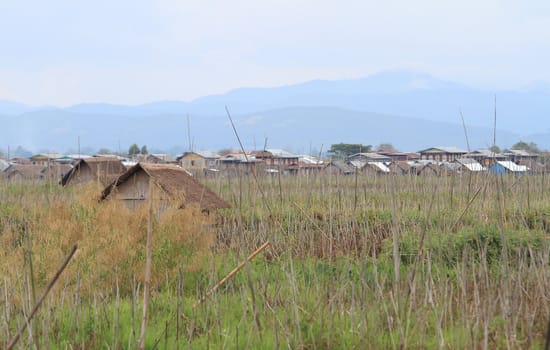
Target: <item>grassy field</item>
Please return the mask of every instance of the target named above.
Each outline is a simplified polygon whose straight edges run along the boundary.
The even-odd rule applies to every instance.
[[[233,208],[206,216],[192,208],[155,213],[153,229],[152,287],[147,332],[147,348],[168,349],[190,348],[345,349],[426,348],[543,349],[550,310],[550,177],[541,176],[471,176],[467,174],[442,178],[337,176],[234,178],[207,179],[203,180],[231,204]],[[97,188],[63,189],[52,183],[0,183],[0,348],[4,348],[23,322],[74,242],[80,248],[22,337],[16,348],[61,349],[136,348],[139,344],[143,297],[147,209],[132,212],[113,202],[97,204]],[[272,245],[253,260],[217,292],[194,308],[195,303],[257,247],[269,240]]]

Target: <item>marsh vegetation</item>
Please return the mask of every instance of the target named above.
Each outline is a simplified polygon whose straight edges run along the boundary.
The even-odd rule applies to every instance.
[[[543,176],[516,176],[467,175],[446,177],[282,176],[202,179],[233,207],[206,215],[192,208],[155,212],[153,225],[152,272],[147,348],[296,348],[319,349],[412,348],[542,348],[550,311],[550,178]],[[139,343],[148,209],[131,211],[114,201],[97,204],[98,188],[63,189],[52,183],[0,183],[0,347],[4,348],[22,323],[72,244],[78,243],[78,251],[16,346],[22,348],[135,348]],[[201,297],[257,247],[268,240],[272,244],[204,302],[194,306]]]

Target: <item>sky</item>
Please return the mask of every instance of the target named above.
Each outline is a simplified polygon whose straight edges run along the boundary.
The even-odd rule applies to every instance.
[[[546,0],[463,0],[459,1],[441,0],[352,0],[330,1],[320,0],[234,1],[214,0],[116,0],[0,0],[0,100],[12,100],[27,104],[64,106],[88,102],[135,104],[161,100],[188,100],[241,87],[264,87],[285,85],[316,79],[352,79],[392,70],[410,70],[484,89],[516,89],[535,84],[550,82],[550,29],[550,2]]]

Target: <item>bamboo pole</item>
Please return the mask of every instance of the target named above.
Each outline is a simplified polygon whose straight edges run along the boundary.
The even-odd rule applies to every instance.
[[[231,278],[238,272],[251,260],[270,245],[270,241],[267,241],[251,254],[242,262],[236,267],[226,276],[221,280],[207,293],[193,305],[193,308],[202,303],[209,297],[218,289],[222,286]]]
[[[142,320],[140,338],[140,349],[143,350],[145,349],[148,308],[150,296],[150,286],[151,264],[152,257],[151,250],[152,241],[153,209],[153,182],[149,180],[149,210],[147,230],[146,249],[146,255],[145,278],[144,284],[143,307]]]
[[[39,300],[35,305],[30,314],[17,333],[11,340],[8,346],[7,345],[7,350],[12,350],[19,340],[21,335],[25,330],[28,325],[47,296],[70,261],[74,255],[77,249],[77,245],[75,244],[54,276],[50,282],[42,296]]]

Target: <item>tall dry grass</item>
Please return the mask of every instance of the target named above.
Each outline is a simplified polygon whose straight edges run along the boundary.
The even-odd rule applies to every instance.
[[[329,176],[212,178],[203,180],[232,204],[232,209],[207,217],[195,211],[167,211],[157,216],[154,232],[153,276],[157,290],[152,294],[149,347],[184,348],[482,348],[541,348],[550,312],[550,221],[549,178],[545,176],[512,177],[474,176],[466,175],[435,178],[403,177],[394,178]],[[113,202],[97,204],[93,189],[89,192],[69,191],[46,185],[19,185],[0,183],[0,272],[0,339],[5,339],[21,322],[30,305],[33,278],[39,291],[70,245],[78,240],[81,251],[25,339],[25,345],[37,343],[47,348],[84,347],[132,348],[136,345],[145,241],[146,209],[132,212]],[[195,310],[191,307],[207,290],[267,239],[273,246]],[[395,284],[392,232],[398,234],[399,286]],[[32,256],[35,277],[30,275],[28,260]],[[499,204],[497,200],[497,181],[502,190]],[[501,240],[501,225],[507,241]],[[29,241],[33,255],[27,254]]]
[[[79,279],[79,293],[85,293],[111,287],[116,276],[126,275],[139,281],[143,280],[146,225],[148,216],[146,206],[136,210],[127,209],[122,203],[115,200],[98,203],[98,191],[94,186],[79,188],[67,193],[40,187],[40,192],[35,195],[31,193],[10,193],[9,185],[4,184],[0,209],[0,267],[6,280],[14,280],[25,274],[31,257],[37,286],[44,286],[73,244],[78,243],[79,249],[64,275],[71,280]],[[154,226],[154,267],[152,285],[157,285],[168,276],[173,277],[182,265],[187,271],[202,267],[205,254],[213,243],[212,218],[204,215],[198,209],[189,208],[184,210],[170,209],[156,212]],[[30,252],[27,240],[32,244]]]

